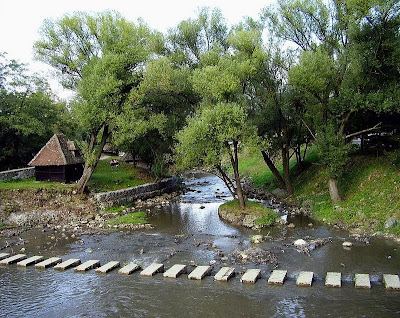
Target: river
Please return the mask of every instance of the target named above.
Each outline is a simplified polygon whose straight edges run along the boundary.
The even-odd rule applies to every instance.
[[[80,275],[71,270],[59,272],[52,269],[38,270],[33,267],[23,269],[13,265],[0,268],[0,317],[234,317],[391,317],[400,316],[400,291],[385,290],[382,284],[382,273],[400,274],[400,260],[399,243],[373,237],[367,242],[350,238],[348,232],[325,226],[303,217],[292,220],[296,225],[295,229],[281,228],[265,229],[260,233],[271,238],[256,246],[276,254],[279,269],[288,269],[288,279],[283,286],[272,286],[267,284],[267,278],[275,267],[271,264],[235,264],[228,255],[235,249],[243,250],[251,246],[249,236],[258,232],[232,226],[220,220],[217,213],[218,206],[229,198],[227,190],[218,178],[210,175],[197,175],[185,181],[190,190],[181,196],[181,201],[164,207],[157,206],[152,208],[149,215],[149,222],[156,226],[153,230],[119,231],[67,239],[58,233],[31,230],[23,234],[21,238],[28,240],[25,253],[30,256],[40,253],[45,257],[60,256],[65,260],[69,258],[79,258],[83,261],[90,259],[99,259],[103,264],[114,259],[122,263],[136,262],[144,267],[154,262],[164,262],[166,269],[176,263],[206,265],[212,260],[216,261],[213,275],[222,265],[224,257],[228,257],[227,264],[235,267],[238,274],[226,283],[216,282],[209,276],[200,281],[188,280],[185,274],[176,279],[164,278],[160,273],[151,278],[140,276],[138,271],[128,276],[118,275],[116,270],[106,275],[96,274],[93,270]],[[311,239],[332,237],[333,241],[312,251],[310,256],[296,250],[292,243],[298,238]],[[326,271],[341,271],[343,276],[342,288],[330,288],[323,286]],[[240,279],[241,273],[250,268],[262,269],[262,278],[255,284],[241,284]],[[370,273],[372,285],[370,290],[355,289],[352,280],[354,273]],[[312,287],[298,287],[294,281],[301,270],[314,271],[315,278]],[[343,240],[351,240],[355,244],[349,251],[342,247]],[[15,247],[0,252],[18,252],[21,247]],[[4,238],[0,238],[1,247],[5,244]]]

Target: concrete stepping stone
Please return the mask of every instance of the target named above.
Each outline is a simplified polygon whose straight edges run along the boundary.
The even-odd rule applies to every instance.
[[[383,281],[386,289],[391,290],[400,290],[400,280],[398,275],[384,274],[383,277]]]
[[[241,282],[246,283],[255,283],[261,276],[261,270],[259,269],[248,269],[243,275],[241,278]]]
[[[310,271],[301,271],[298,276],[296,281],[296,285],[299,286],[311,286],[312,284],[314,274]]]
[[[120,262],[116,261],[111,261],[106,264],[100,267],[95,270],[96,273],[102,273],[104,274],[120,266]]]
[[[152,276],[156,274],[156,273],[163,272],[164,270],[164,264],[158,263],[152,263],[151,265],[146,268],[142,271],[141,271],[140,275],[143,276]]]
[[[341,273],[339,272],[327,272],[327,273],[325,281],[325,286],[330,287],[341,287]]]
[[[135,263],[131,263],[121,268],[118,272],[118,274],[127,275],[129,275],[134,272],[142,268],[141,267],[141,266]]]
[[[17,266],[26,267],[37,263],[42,261],[45,258],[42,256],[33,256],[31,257],[18,262],[17,265]]]
[[[62,259],[58,257],[53,257],[48,259],[47,259],[41,262],[36,264],[35,267],[36,268],[41,269],[45,269],[53,266],[57,264],[62,262]]]
[[[65,261],[56,265],[54,268],[54,269],[59,270],[66,270],[72,267],[74,267],[80,265],[81,263],[80,259],[69,259]]]
[[[354,277],[355,283],[355,287],[357,288],[361,288],[370,289],[371,287],[369,274],[355,274],[355,279]]]
[[[212,270],[212,267],[210,266],[198,266],[188,275],[188,279],[201,280],[207,275],[210,275]]]
[[[227,281],[232,277],[235,275],[235,268],[231,267],[222,267],[217,273],[214,277],[214,280],[219,281]]]
[[[0,253],[0,260],[2,260],[8,257],[9,257],[10,254],[8,253]]]
[[[184,274],[187,272],[187,266],[185,265],[180,264],[176,264],[169,268],[163,275],[164,277],[173,278],[177,278],[179,275]]]
[[[92,269],[96,268],[100,266],[100,260],[89,260],[85,262],[74,268],[74,271],[77,272],[85,272],[91,269]]]
[[[268,280],[268,284],[273,285],[283,285],[287,277],[287,270],[274,270]]]
[[[24,254],[19,254],[9,257],[6,258],[0,261],[0,265],[7,265],[15,263],[27,258],[28,257]]]

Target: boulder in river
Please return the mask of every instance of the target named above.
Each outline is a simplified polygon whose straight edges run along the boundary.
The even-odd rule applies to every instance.
[[[308,244],[305,240],[301,239],[297,239],[299,240],[294,241],[294,243],[293,243],[296,248],[300,248],[308,246]]]
[[[257,244],[262,243],[263,241],[263,236],[261,235],[252,235],[250,239],[252,243]]]

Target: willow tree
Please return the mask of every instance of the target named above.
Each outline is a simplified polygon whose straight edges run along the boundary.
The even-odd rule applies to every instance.
[[[229,190],[233,198],[238,201],[241,208],[245,209],[245,200],[240,180],[239,167],[238,169],[239,160],[238,156],[239,146],[252,139],[254,132],[248,124],[246,111],[239,104],[221,102],[214,105],[209,105],[205,106],[193,117],[189,119],[186,127],[177,134],[178,144],[176,148],[178,165],[182,168],[204,167],[213,169],[216,173],[223,181]],[[234,180],[231,179],[224,168],[224,161],[226,157],[234,173]]]
[[[58,72],[63,86],[77,91],[77,97],[73,104],[73,110],[89,137],[88,144],[85,154],[86,158],[85,168],[82,176],[77,185],[79,192],[83,192],[99,160],[102,149],[113,130],[115,117],[120,114],[129,94],[132,89],[140,84],[145,63],[151,54],[150,43],[154,36],[147,26],[140,22],[136,24],[129,22],[115,12],[105,12],[92,15],[78,12],[71,15],[66,15],[56,20],[45,20],[40,32],[41,39],[36,42],[34,47],[36,58],[54,67]]]

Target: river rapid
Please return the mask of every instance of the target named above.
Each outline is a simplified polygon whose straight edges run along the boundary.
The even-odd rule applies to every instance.
[[[229,193],[219,179],[211,175],[198,174],[188,176],[185,182],[190,191],[182,194],[179,201],[166,206],[154,206],[149,213],[149,222],[154,225],[154,230],[118,231],[77,237],[61,236],[59,232],[44,232],[35,229],[21,234],[21,239],[26,240],[25,253],[29,256],[40,254],[46,257],[78,258],[82,260],[99,259],[102,264],[114,260],[124,263],[135,262],[144,267],[154,262],[161,262],[168,268],[175,264],[188,264],[191,271],[197,265],[207,265],[214,262],[213,276],[224,264],[235,267],[237,275],[227,282],[215,282],[212,276],[207,276],[201,281],[188,280],[185,274],[176,279],[164,278],[161,273],[150,278],[141,276],[136,272],[128,276],[118,275],[117,269],[104,276],[91,271],[80,275],[71,270],[60,272],[53,269],[37,270],[32,266],[25,269],[12,265],[0,268],[0,317],[234,317],[400,317],[400,291],[385,290],[382,284],[382,274],[400,274],[400,247],[398,243],[378,238],[360,239],[356,240],[344,231],[316,223],[305,217],[296,217],[289,221],[295,224],[295,228],[279,227],[265,229],[260,232],[233,226],[219,219],[217,211],[219,205],[229,199]],[[258,247],[275,255],[277,263],[252,261],[236,263],[230,255],[233,251],[243,251],[250,247]],[[307,240],[331,237],[331,242],[317,248],[308,255],[297,250],[292,242],[300,238]],[[283,286],[273,286],[266,284],[272,269],[288,269],[288,278]],[[341,288],[328,288],[323,284],[327,270],[342,272],[343,283]],[[372,285],[371,290],[355,289],[352,280],[355,273],[370,273]],[[254,284],[244,284],[240,282],[241,273],[250,268],[262,269],[262,277]],[[296,278],[299,271],[313,271],[315,276],[312,287],[296,287]],[[269,237],[263,243],[255,245],[250,242],[250,235],[261,234]],[[341,247],[345,239],[353,242],[355,246],[348,250]],[[21,245],[0,251],[18,253]],[[7,238],[0,238],[0,246],[4,246]]]

